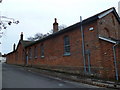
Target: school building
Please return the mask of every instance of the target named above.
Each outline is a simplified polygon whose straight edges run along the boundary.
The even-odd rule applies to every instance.
[[[120,18],[114,7],[113,7],[106,10],[86,19],[68,27],[62,30],[58,31],[58,23],[56,17],[53,26],[53,34],[48,35],[48,36],[36,41],[28,41],[23,39],[24,37],[23,33],[21,33],[20,39],[18,44],[17,47],[14,43],[13,47],[13,51],[7,54],[7,63],[10,64],[14,64],[18,65],[29,66],[46,69],[51,70],[55,70],[63,72],[78,74],[83,75],[94,76],[98,78],[108,79],[119,80],[120,78]]]

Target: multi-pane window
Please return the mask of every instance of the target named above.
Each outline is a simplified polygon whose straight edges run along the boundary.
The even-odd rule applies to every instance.
[[[37,58],[37,47],[35,45],[34,50],[34,58]]]
[[[44,45],[42,45],[44,44],[40,45],[40,54],[41,58],[44,58]]]
[[[64,39],[64,55],[70,55],[70,40],[69,36],[65,36]]]

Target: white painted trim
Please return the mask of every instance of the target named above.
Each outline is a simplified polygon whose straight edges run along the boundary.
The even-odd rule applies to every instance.
[[[99,36],[99,40],[100,39],[113,43],[116,44],[117,42],[106,38]]]
[[[107,15],[113,11],[115,9],[111,9],[103,13],[98,16],[99,19]]]

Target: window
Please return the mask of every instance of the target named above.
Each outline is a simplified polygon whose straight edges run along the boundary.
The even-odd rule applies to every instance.
[[[68,36],[65,36],[64,39],[64,55],[70,55],[70,41]]]
[[[30,60],[32,57],[32,49],[30,48],[28,54]]]
[[[42,45],[44,44],[40,45],[40,54],[41,58],[44,58],[44,45]]]
[[[37,58],[37,47],[35,45],[34,50],[34,58]]]

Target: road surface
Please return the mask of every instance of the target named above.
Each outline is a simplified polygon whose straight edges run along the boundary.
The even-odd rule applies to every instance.
[[[26,70],[22,67],[13,65],[3,64],[2,67],[2,88],[98,88],[100,87],[85,84],[73,82],[67,81],[62,80],[54,78],[55,77],[51,77],[35,72],[31,72]]]

